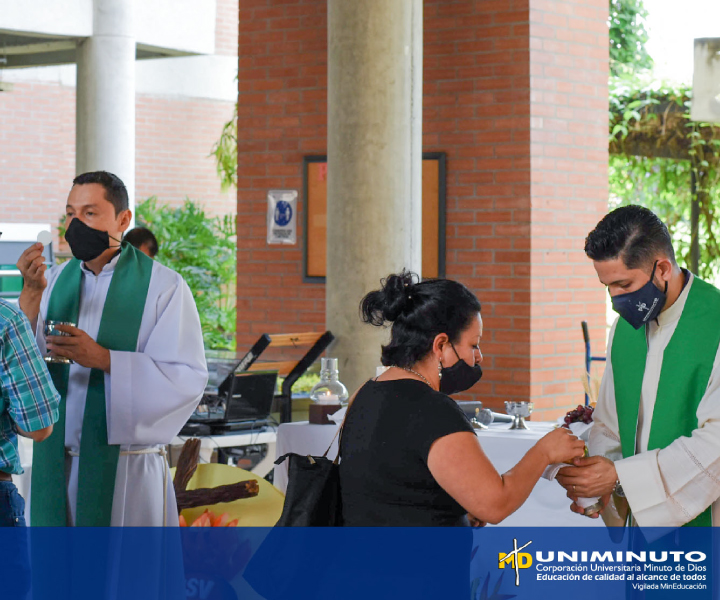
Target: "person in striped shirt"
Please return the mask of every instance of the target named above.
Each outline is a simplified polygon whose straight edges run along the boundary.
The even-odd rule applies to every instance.
[[[40,442],[48,438],[59,415],[58,409],[60,398],[36,343],[34,334],[26,317],[20,310],[0,298],[0,526],[25,526],[24,502],[12,480],[12,474],[23,474],[18,451],[18,434]]]

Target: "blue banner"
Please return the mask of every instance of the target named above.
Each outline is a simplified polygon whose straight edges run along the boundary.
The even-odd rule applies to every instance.
[[[197,528],[174,529],[150,528],[0,529],[0,546],[4,551],[0,567],[0,599],[56,600],[250,600],[459,599],[464,600],[557,599],[574,596],[583,600],[632,599],[720,600],[715,576],[720,566],[720,544],[716,530],[709,528],[655,529],[553,528],[325,528]]]

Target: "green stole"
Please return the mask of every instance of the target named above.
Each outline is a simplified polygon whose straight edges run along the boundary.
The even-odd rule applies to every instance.
[[[82,426],[79,464],[76,521],[77,526],[110,526],[118,458],[120,450],[118,445],[108,445],[105,388],[105,373],[98,369],[91,369]],[[96,342],[109,350],[135,352],[153,265],[152,260],[125,242],[115,267],[103,310]],[[52,435],[42,443],[33,445],[31,521],[32,526],[67,526],[67,487],[65,475],[65,425],[69,364],[48,363],[53,382],[61,395],[60,414]],[[60,273],[50,296],[46,320],[78,323],[82,273],[79,260],[73,258]]]
[[[691,285],[683,311],[672,337],[663,354],[663,360],[648,442],[648,450],[665,448],[680,437],[689,436],[698,426],[696,411],[707,387],[720,341],[720,290],[695,277]],[[645,327],[636,330],[621,318],[617,324],[612,344],[611,359],[620,438],[624,458],[635,455],[639,406],[648,350]],[[690,526],[712,526],[711,506],[686,525]]]

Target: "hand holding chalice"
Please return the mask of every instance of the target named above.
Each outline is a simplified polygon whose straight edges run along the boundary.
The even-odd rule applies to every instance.
[[[565,417],[563,427],[569,429],[575,433],[578,437],[586,442],[589,436],[589,432],[593,419],[593,406],[588,406],[578,405],[576,409],[568,412]],[[602,511],[603,505],[600,497],[576,497],[575,503],[582,509],[585,516],[592,516]],[[575,489],[575,485],[568,483],[571,487],[566,489],[574,495]],[[585,457],[589,456],[587,445],[585,446]]]
[[[76,327],[76,324],[71,322],[49,320],[45,322],[44,332],[45,336],[59,336],[70,337],[69,333],[57,329],[58,326],[69,326]],[[47,363],[68,364],[73,364],[74,361],[68,358],[59,356],[49,351],[49,353],[44,358]]]

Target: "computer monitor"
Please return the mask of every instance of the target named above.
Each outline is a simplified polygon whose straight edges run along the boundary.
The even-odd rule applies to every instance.
[[[221,429],[240,423],[260,425],[265,424],[269,417],[277,383],[278,371],[259,371],[232,374],[228,379],[227,390],[221,395],[204,397],[210,399],[212,403],[202,404],[190,418],[189,423],[205,424]]]
[[[266,334],[262,334],[248,352],[242,355],[234,351],[205,349],[205,353],[209,376],[205,391],[206,394],[226,395],[232,374],[246,371],[270,344],[272,339]]]
[[[253,372],[236,373],[233,377],[232,386],[228,394],[226,401],[225,422],[231,422],[257,420],[264,420],[269,417],[277,383],[278,371],[257,371]]]
[[[227,386],[231,376],[236,369],[241,360],[234,351],[212,350],[205,349],[205,355],[208,372],[208,382],[205,389],[205,394],[216,394],[223,393],[219,391],[220,386]]]

